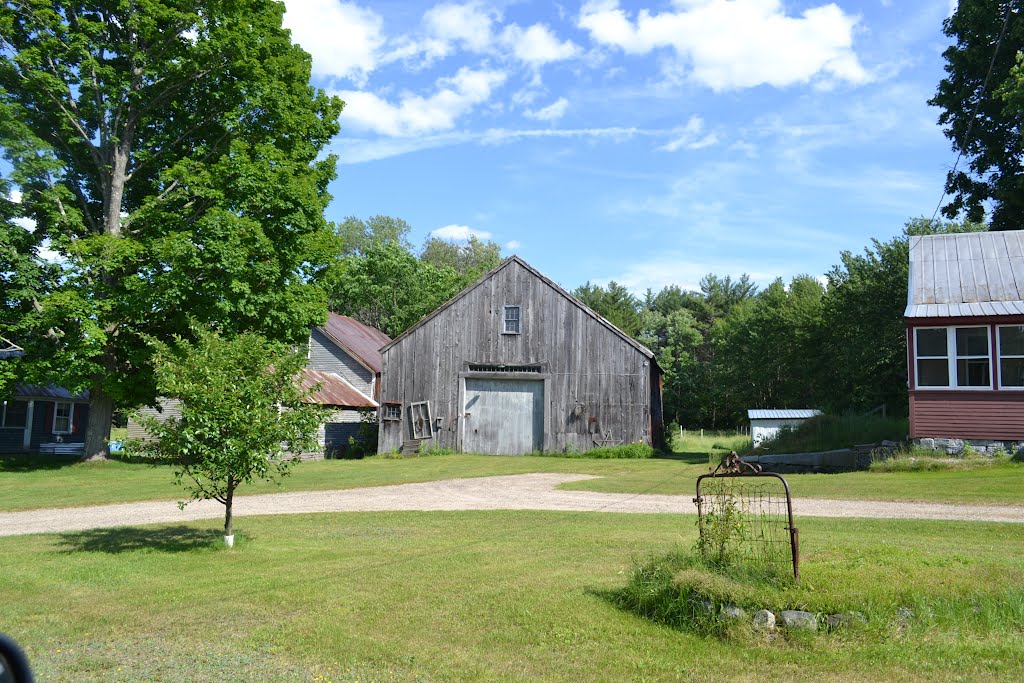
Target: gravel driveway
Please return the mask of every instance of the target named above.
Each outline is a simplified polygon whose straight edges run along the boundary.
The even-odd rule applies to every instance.
[[[363,511],[514,510],[552,510],[598,512],[694,514],[695,510],[691,495],[658,495],[558,490],[559,484],[596,478],[588,475],[552,473],[531,474],[460,479],[344,490],[295,492],[235,497],[234,516]],[[76,508],[46,509],[0,514],[0,536],[5,536],[223,518],[223,506],[213,501],[194,502],[181,511],[174,501],[152,501]],[[799,516],[888,518],[984,521],[1024,523],[1024,506],[974,506],[928,503],[888,502],[816,499],[794,500],[794,514]]]

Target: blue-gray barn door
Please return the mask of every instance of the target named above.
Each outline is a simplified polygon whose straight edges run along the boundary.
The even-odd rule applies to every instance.
[[[544,404],[544,380],[504,379],[482,379],[466,378],[465,390],[463,452],[502,455],[520,455],[541,450],[543,446]]]

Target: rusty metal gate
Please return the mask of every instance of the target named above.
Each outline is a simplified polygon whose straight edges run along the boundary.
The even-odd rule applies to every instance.
[[[799,581],[799,543],[798,530],[794,524],[790,488],[785,478],[776,473],[762,471],[761,466],[743,461],[733,450],[718,466],[714,472],[697,477],[695,502],[698,510],[699,550],[704,560],[721,565],[740,563],[778,567],[791,561],[793,578]]]

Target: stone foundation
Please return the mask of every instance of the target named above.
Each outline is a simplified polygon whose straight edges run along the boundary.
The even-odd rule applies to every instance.
[[[950,455],[962,455],[967,445],[976,453],[982,455],[992,455],[1000,451],[1012,455],[1024,453],[1024,441],[1004,441],[969,439],[927,438],[919,438],[912,441],[914,445],[922,448],[943,451]]]

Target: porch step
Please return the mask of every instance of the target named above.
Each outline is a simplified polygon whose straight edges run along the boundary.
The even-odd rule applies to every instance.
[[[422,440],[416,439],[411,439],[404,442],[401,451],[401,455],[414,455],[417,453]]]

